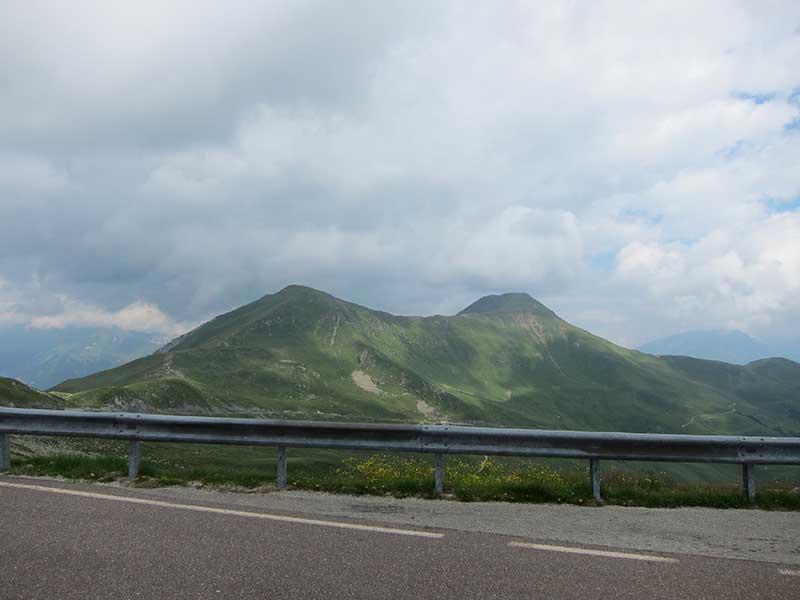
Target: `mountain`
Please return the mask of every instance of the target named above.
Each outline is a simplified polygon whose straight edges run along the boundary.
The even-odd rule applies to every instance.
[[[787,358],[796,362],[800,362],[800,339],[788,337],[770,337],[765,339],[765,343],[770,349],[770,355]]]
[[[728,362],[743,365],[761,359],[772,357],[784,357],[800,361],[800,350],[797,349],[797,345],[785,340],[771,339],[764,341],[757,340],[745,333],[737,330],[698,330],[681,333],[652,341],[638,347],[640,351],[661,356],[683,356]]]
[[[20,326],[0,328],[0,376],[12,377],[40,389],[46,389],[66,379],[85,376],[98,371],[114,367],[151,353],[164,342],[152,334],[125,331],[114,327],[104,328],[72,327],[61,329],[32,329]]]
[[[784,360],[768,360],[743,366],[679,357],[661,358],[621,347],[569,324],[525,293],[484,297],[454,316],[410,317],[372,310],[306,287],[291,286],[212,320],[148,356],[84,378],[65,381],[54,389],[71,404],[85,407],[189,413],[236,414],[284,418],[461,422],[473,424],[569,429],[692,433],[793,434],[800,432],[800,364]]]
[[[458,316],[476,314],[493,315],[520,313],[543,317],[550,319],[557,318],[556,314],[548,308],[525,293],[508,293],[500,295],[494,295],[483,297],[459,312]]]
[[[19,381],[8,378],[0,377],[0,406],[6,407],[29,408],[64,408],[65,402],[55,394],[39,391]]]

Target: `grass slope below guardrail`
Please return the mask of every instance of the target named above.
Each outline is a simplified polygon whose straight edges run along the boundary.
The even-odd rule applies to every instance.
[[[445,489],[450,497],[465,501],[496,501],[566,503],[581,505],[595,505],[587,479],[587,468],[554,468],[539,461],[487,460],[451,459],[445,466]],[[391,495],[397,497],[434,497],[433,485],[434,467],[430,457],[413,457],[376,454],[368,457],[351,457],[325,467],[318,462],[292,463],[289,473],[290,488],[352,494]],[[616,470],[604,471],[603,492],[605,504],[653,507],[697,506],[719,508],[750,507],[737,485],[691,485],[674,483],[665,474],[657,472],[640,474]],[[142,461],[139,482],[131,485],[149,487],[168,485],[204,485],[226,489],[264,491],[274,488],[274,470],[249,465],[215,464],[188,466],[162,457]],[[126,482],[127,462],[121,452],[117,455],[68,452],[58,452],[15,457],[12,474],[60,476],[73,479]],[[756,507],[767,509],[800,510],[800,488],[785,484],[760,482]]]

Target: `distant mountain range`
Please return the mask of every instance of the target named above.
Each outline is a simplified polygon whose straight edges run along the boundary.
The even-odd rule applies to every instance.
[[[0,327],[0,376],[18,379],[35,388],[46,389],[66,379],[80,377],[116,366],[151,353],[166,341],[156,335],[137,332],[130,332],[115,328],[70,327],[62,329],[34,329],[21,326]]]
[[[567,323],[529,295],[516,293],[484,297],[454,316],[408,317],[372,310],[306,287],[291,286],[212,320],[145,357],[87,377],[65,381],[46,394],[21,389],[19,383],[0,385],[0,403],[24,406],[48,401],[81,408],[189,413],[255,415],[277,418],[402,421],[438,421],[561,429],[793,435],[800,433],[800,364],[784,359],[762,360],[743,366],[683,357],[661,358],[621,347]]]
[[[649,342],[639,347],[640,351],[663,356],[676,355],[720,361],[738,364],[746,364],[756,360],[773,357],[782,357],[800,361],[800,344],[787,340],[770,339],[765,341],[757,340],[745,333],[737,330],[700,330],[681,333]]]

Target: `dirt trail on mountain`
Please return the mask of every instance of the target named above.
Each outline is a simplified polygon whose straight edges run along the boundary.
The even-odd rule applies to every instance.
[[[735,407],[737,402],[732,402],[728,410],[720,413],[712,413],[700,414],[692,416],[689,421],[681,426],[682,429],[687,427],[695,423],[696,419],[701,418],[705,418],[719,416],[723,416],[728,414],[732,414],[736,412]]]

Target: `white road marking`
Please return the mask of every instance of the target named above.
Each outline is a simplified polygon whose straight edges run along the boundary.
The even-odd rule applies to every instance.
[[[800,576],[800,570],[778,569],[778,572],[783,575],[790,576]]]
[[[437,539],[443,538],[444,534],[430,532],[330,521],[254,512],[243,511],[187,504],[180,504],[148,499],[89,492],[35,485],[4,482],[0,482],[0,486],[48,492],[52,493],[143,505],[228,515],[283,522],[313,525],[344,529]]]
[[[655,562],[678,563],[677,559],[659,556],[642,554],[626,553],[573,547],[517,542],[511,541],[507,546],[549,551],[617,558]]]

